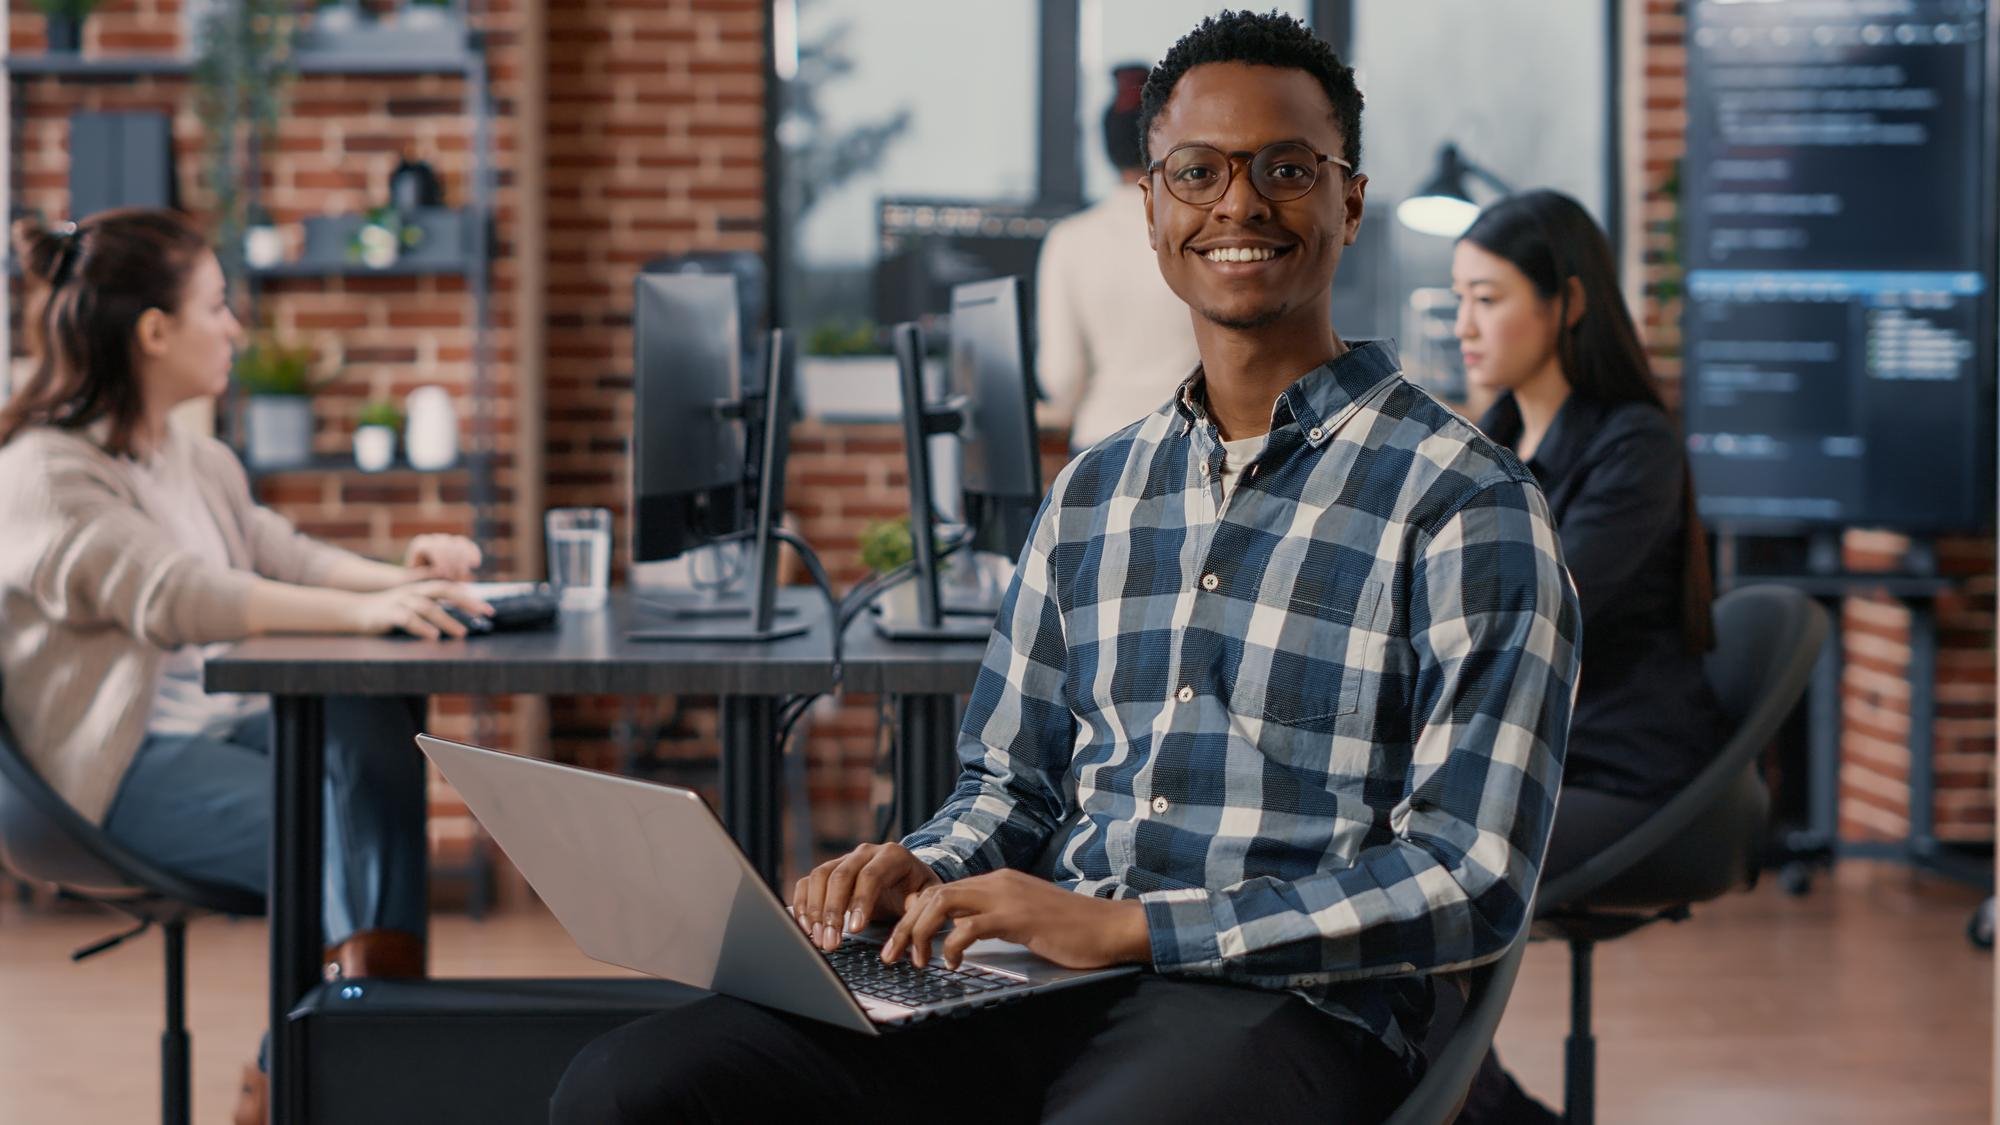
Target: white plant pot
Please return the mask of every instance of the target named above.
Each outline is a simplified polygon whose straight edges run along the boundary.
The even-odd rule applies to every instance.
[[[393,428],[379,425],[360,426],[355,432],[353,444],[357,468],[369,472],[382,472],[393,464],[395,454],[396,432]]]
[[[431,29],[443,27],[452,21],[454,14],[450,6],[437,4],[411,3],[406,1],[397,16],[400,27],[411,29]]]
[[[904,582],[883,593],[878,600],[880,615],[885,622],[898,625],[918,623],[920,616],[918,588],[914,582]]]
[[[248,228],[245,233],[244,256],[246,263],[255,268],[269,268],[280,264],[284,259],[284,246],[282,234],[276,226],[262,225]]]
[[[310,460],[312,450],[313,418],[310,397],[287,395],[252,395],[248,402],[248,461],[253,467],[270,468],[300,465]]]
[[[440,386],[419,387],[407,397],[405,409],[405,437],[406,454],[412,468],[427,471],[441,470],[450,466],[458,459],[458,435],[457,416],[448,391]]]

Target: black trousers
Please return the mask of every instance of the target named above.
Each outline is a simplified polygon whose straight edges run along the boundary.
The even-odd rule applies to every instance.
[[[572,1062],[553,1099],[554,1125],[653,1125],[657,1123],[780,1121],[814,1125],[853,1121],[1081,1122],[1085,1121],[1379,1123],[1406,1095],[1411,1084],[1401,1065],[1378,1042],[1289,994],[1165,978],[1148,973],[1036,997],[962,1018],[942,1019],[870,1037],[717,995],[638,1021],[595,1041]]]

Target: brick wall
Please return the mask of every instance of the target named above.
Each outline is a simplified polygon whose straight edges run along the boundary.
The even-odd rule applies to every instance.
[[[1994,840],[1995,666],[1995,556],[1990,539],[1954,537],[1937,543],[1940,570],[1959,581],[1938,605],[1937,705],[1931,759],[1936,779],[1935,830],[1940,840],[1980,844]],[[1910,614],[1885,594],[1847,598],[1842,610],[1844,672],[1841,705],[1840,832],[1845,839],[1899,841],[1909,832]],[[1642,329],[1664,392],[1678,403],[1681,365],[1678,299],[1662,300],[1660,286],[1680,280],[1671,237],[1679,202],[1667,186],[1685,150],[1685,20],[1680,0],[1626,0],[1628,17],[1642,20],[1643,59],[1635,94],[1642,102],[1637,219],[1642,246]],[[1902,536],[1856,528],[1844,536],[1845,565],[1856,570],[1894,570],[1909,544]]]

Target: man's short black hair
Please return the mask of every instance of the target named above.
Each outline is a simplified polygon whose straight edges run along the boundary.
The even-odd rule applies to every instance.
[[[1312,75],[1325,91],[1345,143],[1341,156],[1356,170],[1360,168],[1362,99],[1352,68],[1342,63],[1331,47],[1295,18],[1275,12],[1226,11],[1204,19],[1197,27],[1179,40],[1152,70],[1144,86],[1139,124],[1142,158],[1149,165],[1152,160],[1150,132],[1159,112],[1165,107],[1181,77],[1192,67],[1210,63],[1233,62],[1303,70]]]

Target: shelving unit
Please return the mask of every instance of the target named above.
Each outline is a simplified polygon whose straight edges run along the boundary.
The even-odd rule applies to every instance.
[[[360,471],[349,454],[321,454],[300,465],[249,470],[254,485],[311,476],[339,480],[342,491],[360,482],[449,481],[454,490],[461,487],[472,510],[471,533],[482,545],[495,540],[497,528],[491,282],[495,184],[491,97],[486,50],[478,32],[465,27],[460,50],[360,51],[319,48],[300,38],[290,59],[298,79],[442,77],[461,79],[463,94],[460,117],[470,134],[470,167],[459,207],[469,212],[463,253],[444,260],[401,260],[381,270],[345,260],[294,261],[241,271],[252,318],[263,300],[284,300],[284,293],[311,292],[316,279],[329,288],[360,278],[462,278],[470,310],[470,383],[454,402],[469,424],[458,461],[440,470],[417,470],[401,460],[377,474]],[[25,197],[20,147],[26,122],[22,83],[52,81],[103,88],[152,80],[193,81],[198,60],[191,55],[129,54],[13,54],[0,50],[9,127],[6,180],[10,205]],[[465,866],[433,867],[434,878],[469,880],[468,906],[476,916],[484,910],[490,860],[484,847],[474,847]],[[234,390],[216,412],[221,434],[241,451],[243,440]],[[482,700],[473,709],[474,738],[493,745],[493,710]],[[0,272],[0,307],[4,307],[19,266],[10,260]],[[254,204],[260,168],[251,168],[248,188]],[[12,345],[0,321],[0,351],[12,356]],[[281,162],[282,155],[264,152],[263,164]],[[283,285],[283,294],[266,293],[273,284]],[[192,98],[192,89],[182,89],[174,97]]]
[[[469,390],[470,446],[457,471],[470,472],[474,538],[485,542],[494,530],[493,434],[490,326],[493,165],[487,62],[478,34],[467,28],[463,51],[371,54],[311,48],[295,51],[291,61],[299,77],[328,76],[446,75],[464,79],[464,115],[472,134],[473,166],[466,205],[472,215],[465,257],[450,261],[400,261],[378,270],[355,262],[297,261],[244,270],[253,317],[265,282],[339,278],[457,276],[465,279],[472,306],[472,377]],[[111,84],[146,77],[192,77],[196,64],[194,57],[177,55],[0,54],[0,65],[9,80],[10,152],[21,132],[20,98],[10,85],[14,80],[40,78]],[[361,473],[347,458],[324,456],[283,472]],[[226,435],[241,449],[241,434],[230,433],[238,406],[233,391],[217,415]],[[7,277],[19,277],[17,264],[8,262]],[[19,198],[18,184],[9,183],[11,198]]]

